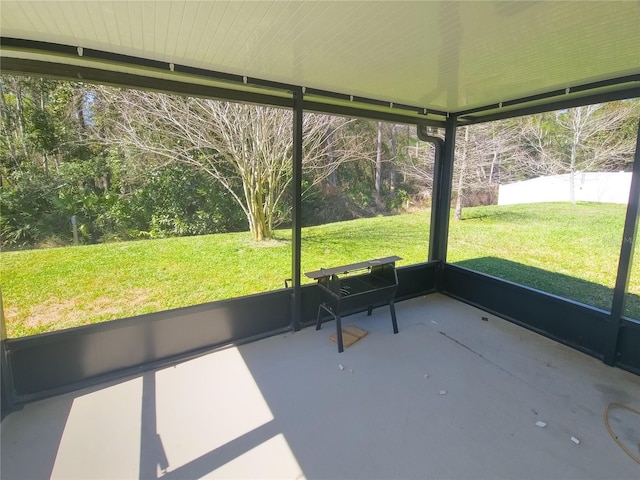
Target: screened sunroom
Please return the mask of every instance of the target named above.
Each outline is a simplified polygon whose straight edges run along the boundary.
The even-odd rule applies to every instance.
[[[640,96],[640,5],[636,2],[435,2],[3,1],[1,7],[1,74],[73,81],[104,88],[133,92],[157,106],[161,95],[268,109],[267,119],[285,118],[288,163],[277,163],[291,210],[287,233],[277,237],[278,257],[250,244],[215,260],[202,243],[200,263],[223,272],[228,283],[249,285],[222,298],[198,295],[203,284],[225,282],[192,276],[189,268],[137,273],[142,286],[150,276],[180,276],[187,304],[168,309],[136,310],[142,287],[114,276],[97,282],[126,295],[115,320],[23,336],[14,335],[10,325],[17,309],[5,267],[2,272],[2,475],[8,478],[514,478],[637,478],[640,456],[640,269],[634,259],[640,190],[640,141],[637,103]],[[357,118],[372,121],[395,139],[415,172],[428,172],[424,208],[409,212],[413,198],[401,202],[386,231],[376,216],[365,229],[348,222],[322,223],[330,208],[338,212],[345,205],[309,195],[309,119],[312,114],[325,133],[329,116],[352,126]],[[612,106],[637,112],[625,125],[603,122],[593,130],[591,158],[602,158],[608,172],[574,167],[541,181],[549,165],[539,138],[542,113],[569,125],[571,112],[598,104],[600,115]],[[362,304],[348,303],[340,313],[323,303],[325,285],[314,280],[360,268],[374,274],[381,258],[391,262],[396,282],[391,300],[375,293]],[[368,333],[339,354],[329,335],[341,331],[339,320]],[[618,156],[594,148],[604,143],[604,132],[624,130],[633,144]],[[516,126],[529,132],[531,149],[510,163],[508,151]],[[491,187],[481,190],[469,179],[473,195],[462,197],[463,178],[490,178]],[[100,250],[90,250],[82,265],[100,264]],[[62,312],[59,302],[42,302],[50,317]],[[330,184],[341,173],[338,166],[321,179]],[[111,311],[115,304],[105,296],[99,309]],[[486,163],[470,164],[474,147]],[[271,272],[278,283],[260,281]],[[491,137],[492,150],[479,140]],[[338,155],[332,146],[322,157]],[[307,277],[324,269],[332,274]],[[220,118],[234,119],[229,109]]]

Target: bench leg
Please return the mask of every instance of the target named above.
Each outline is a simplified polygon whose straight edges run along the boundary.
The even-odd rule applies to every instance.
[[[373,305],[369,305],[368,308],[367,315],[370,316],[372,315],[373,307]]]
[[[339,353],[342,353],[344,349],[343,344],[343,338],[341,324],[341,319],[340,315],[336,314],[335,313],[336,323],[336,327],[337,331],[336,332],[337,336],[338,350]]]
[[[392,299],[389,303],[391,314],[394,334],[398,334],[398,328],[396,318],[396,316],[394,304]]]
[[[337,339],[338,349],[339,353],[342,353],[344,349],[343,344],[343,340],[341,324],[341,317],[325,305],[321,304],[318,309],[318,312],[316,326],[316,330],[321,330],[321,310],[324,309],[335,318],[337,331],[336,333]]]
[[[318,309],[316,325],[316,330],[320,330],[321,328],[321,311],[323,307],[322,305],[319,305]]]

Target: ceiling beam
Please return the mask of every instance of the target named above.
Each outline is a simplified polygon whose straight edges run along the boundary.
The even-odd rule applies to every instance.
[[[511,118],[537,114],[552,111],[578,107],[598,103],[603,103],[640,97],[640,83],[636,82],[623,89],[577,96],[572,98],[565,98],[547,102],[540,104],[491,113],[486,112],[482,115],[466,115],[461,118],[470,124],[489,122]],[[497,105],[492,107],[493,110],[500,108]]]
[[[316,101],[306,102],[314,111],[344,115],[353,115],[347,112],[358,112],[352,116],[380,119],[385,118],[403,123],[423,123],[433,125],[443,125],[447,112],[383,101],[375,99],[316,89],[279,82],[221,72],[91,49],[53,43],[6,37],[0,37],[0,48],[14,51],[50,55],[53,62],[40,62],[40,68],[35,60],[21,60],[10,57],[2,57],[0,68],[4,73],[10,72],[72,79],[172,92],[166,88],[175,87],[174,93],[199,95],[215,98],[288,107],[293,105],[293,100],[284,102],[283,97],[249,91],[245,97],[243,88],[262,88],[285,93],[287,98],[293,98],[293,92],[301,88],[304,94],[318,97]],[[208,80],[226,82],[238,88],[230,88],[203,86],[196,88],[199,84],[177,80],[161,80],[155,77],[130,74],[114,73],[107,69],[75,66],[64,62],[64,58],[72,58],[103,62],[113,65],[120,65],[132,68],[143,68],[166,74],[170,72]],[[331,103],[332,100],[350,101],[354,106],[342,107]],[[387,113],[375,109],[381,108],[398,111]],[[427,118],[427,116],[441,117],[436,119]],[[188,88],[178,86],[181,82]],[[117,79],[123,75],[123,82]],[[327,99],[328,103],[322,102],[323,98]],[[99,72],[104,72],[101,79]]]
[[[158,91],[176,94],[267,105],[271,106],[293,108],[293,97],[271,95],[264,93],[259,93],[158,78],[81,66],[7,57],[2,57],[1,74],[25,74],[76,81],[111,85],[115,86]]]

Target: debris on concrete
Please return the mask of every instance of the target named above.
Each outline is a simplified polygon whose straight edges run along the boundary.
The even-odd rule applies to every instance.
[[[575,443],[577,445],[581,444],[580,443],[580,440],[577,438],[573,436],[571,436],[571,441]]]
[[[542,421],[537,421],[535,425],[542,428],[546,427],[547,423],[546,423]]]
[[[441,395],[445,395],[447,394],[446,390],[440,390],[439,393]]]
[[[436,325],[439,323],[433,320],[431,320],[431,324],[432,323]]]
[[[424,377],[425,380],[429,379],[429,375],[427,374],[425,374]]]
[[[483,321],[488,321],[488,317],[482,316],[481,319]]]
[[[338,366],[340,370],[344,370],[345,367],[341,364],[338,365]]]

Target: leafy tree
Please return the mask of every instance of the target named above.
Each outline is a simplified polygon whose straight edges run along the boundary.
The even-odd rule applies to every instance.
[[[269,238],[275,226],[291,218],[292,112],[288,110],[136,91],[25,77],[4,76],[0,78],[0,240],[4,248],[71,243],[70,216],[76,216],[82,242],[91,242],[212,233],[239,230],[248,225],[255,239]],[[489,201],[497,184],[544,175],[602,170],[629,170],[635,144],[640,100],[634,99],[460,128],[458,136],[453,186],[457,218],[464,206]],[[407,199],[430,199],[433,180],[433,154],[431,145],[418,141],[414,127],[306,113],[304,117],[303,204],[306,225],[366,216],[395,209]]]
[[[69,219],[65,205],[65,195],[68,184],[61,173],[63,169],[69,170],[67,164],[86,161],[91,155],[91,149],[87,140],[84,125],[78,118],[78,105],[82,105],[83,85],[78,83],[23,77],[0,76],[0,175],[2,182],[0,197],[0,223],[2,227],[0,236],[3,246],[23,246],[44,241],[50,236],[63,240],[70,235]]]
[[[141,235],[155,238],[209,234],[241,230],[244,223],[243,214],[235,206],[235,202],[231,199],[228,193],[217,184],[213,183],[207,174],[184,164],[173,164],[150,172],[147,181],[137,189],[136,194],[131,198],[132,204],[145,211],[149,226],[147,232],[140,232]]]
[[[58,178],[50,175],[44,176],[29,166],[3,176],[3,183],[0,189],[0,240],[2,248],[11,247],[27,247],[45,241],[61,233],[66,225],[63,217],[57,210],[55,192],[58,185]]]

